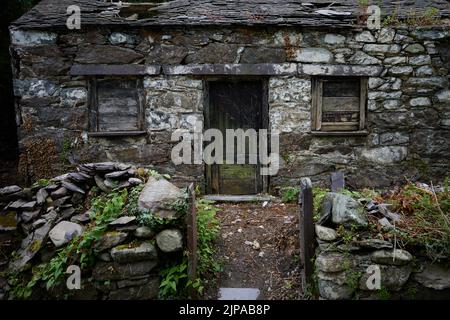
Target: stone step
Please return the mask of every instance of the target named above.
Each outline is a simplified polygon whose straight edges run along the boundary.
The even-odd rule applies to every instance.
[[[220,288],[219,291],[218,300],[258,300],[259,297],[260,299],[260,290],[256,288]]]
[[[219,202],[234,202],[238,203],[243,202],[258,202],[271,201],[275,198],[269,195],[206,195],[202,197],[205,198],[203,199]]]

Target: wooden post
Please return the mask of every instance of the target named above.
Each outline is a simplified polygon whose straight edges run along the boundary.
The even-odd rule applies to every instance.
[[[195,184],[191,183],[188,188],[188,194],[189,202],[188,211],[186,216],[187,232],[187,238],[188,260],[188,280],[195,281],[197,277],[197,263],[198,259],[197,254],[197,240],[198,242],[197,225],[196,201],[194,185]],[[195,290],[190,290],[190,298],[194,300],[197,296]]]
[[[301,258],[303,265],[302,280],[303,286],[303,290],[306,290],[308,284],[310,284],[313,279],[312,278],[314,272],[313,259],[315,252],[315,234],[313,218],[313,197],[312,184],[309,178],[301,178],[299,200],[301,204],[300,215],[300,236]]]
[[[339,192],[343,189],[345,188],[345,180],[344,173],[341,171],[331,172],[331,191],[334,192]]]

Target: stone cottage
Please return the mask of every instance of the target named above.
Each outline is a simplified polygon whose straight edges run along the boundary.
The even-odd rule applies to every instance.
[[[238,1],[216,0],[179,0],[156,3],[128,3],[82,0],[45,0],[12,24],[10,28],[19,141],[21,151],[20,168],[23,174],[35,180],[68,164],[112,160],[150,166],[173,177],[175,182],[198,181],[207,193],[233,194],[271,192],[281,186],[298,184],[300,177],[309,176],[314,183],[327,183],[330,171],[343,170],[350,185],[356,187],[380,187],[405,182],[403,178],[442,181],[450,169],[450,148],[449,31],[450,5],[445,0],[393,1],[374,1],[381,9],[383,23],[379,29],[369,28],[366,1],[347,0],[343,1],[314,0],[304,1],[258,0]],[[171,149],[178,141],[171,141],[171,133],[178,128],[191,130],[198,119],[204,122],[204,128],[243,128],[266,129],[280,132],[280,169],[275,176],[265,177],[256,173],[257,165],[175,165],[171,160]],[[67,25],[68,17],[77,17],[72,5],[80,7],[80,30]]]

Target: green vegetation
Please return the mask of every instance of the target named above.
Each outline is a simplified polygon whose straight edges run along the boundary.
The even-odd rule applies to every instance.
[[[215,216],[218,210],[211,201],[201,199],[196,202],[197,212],[197,220],[198,242],[197,252],[198,256],[197,277],[194,282],[188,281],[187,276],[187,253],[185,252],[180,262],[176,264],[171,264],[166,268],[161,271],[161,282],[159,296],[162,299],[187,298],[190,289],[194,289],[199,295],[203,294],[204,287],[210,277],[221,271],[221,267],[220,262],[214,259],[215,250],[212,244],[218,235],[219,229],[219,222]]]
[[[409,183],[402,188],[390,193],[384,200],[392,204],[392,210],[401,214],[402,218],[396,226],[395,230],[390,232],[392,237],[395,235],[406,245],[414,245],[423,246],[427,255],[433,259],[442,259],[450,257],[450,193],[448,187],[448,179],[447,177],[443,192],[438,192],[420,187],[414,184]]]
[[[50,180],[46,179],[39,179],[39,180],[35,182],[32,186],[32,188],[37,188],[48,187],[46,186],[50,185]]]
[[[108,224],[117,218],[122,213],[127,202],[128,192],[125,188],[122,192],[115,192],[92,199],[91,218],[94,220],[88,225],[87,229],[82,236],[74,239],[65,247],[57,251],[56,256],[52,258],[49,262],[41,264],[33,268],[31,280],[27,281],[19,274],[10,275],[9,280],[12,286],[11,296],[17,299],[25,299],[31,296],[33,288],[38,284],[43,284],[47,290],[51,289],[61,282],[62,278],[68,266],[79,260],[81,265],[81,269],[84,270],[92,267],[94,262],[94,242],[100,238],[104,233]]]
[[[295,187],[285,187],[280,190],[283,202],[288,203],[296,203],[298,202],[298,198],[300,191],[300,189]]]
[[[429,7],[422,11],[412,11],[412,10],[407,13],[406,19],[402,19],[399,15],[399,9],[397,8],[393,11],[391,15],[384,17],[386,18],[382,21],[383,26],[398,26],[404,24],[411,26],[423,26],[434,25],[439,24],[439,18],[440,14],[439,9],[433,7]]]
[[[323,199],[328,192],[330,192],[330,190],[325,188],[315,187],[317,188],[313,188],[313,215],[314,221],[318,221],[320,218],[321,204],[322,206]]]

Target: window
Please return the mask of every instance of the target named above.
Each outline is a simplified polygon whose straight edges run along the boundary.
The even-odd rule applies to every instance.
[[[365,128],[367,92],[367,78],[341,77],[325,77],[321,78],[313,78],[312,92],[313,96],[312,123],[312,128],[313,132],[363,132]]]
[[[143,116],[143,96],[142,81],[139,79],[103,79],[97,78],[89,81],[90,107],[90,118],[89,122],[90,128],[90,135],[134,135],[144,133]]]

